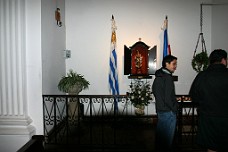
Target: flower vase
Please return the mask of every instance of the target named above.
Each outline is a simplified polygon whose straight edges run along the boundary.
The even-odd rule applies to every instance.
[[[135,108],[135,114],[138,115],[144,115],[146,113],[144,112],[145,106],[143,105],[136,105]]]

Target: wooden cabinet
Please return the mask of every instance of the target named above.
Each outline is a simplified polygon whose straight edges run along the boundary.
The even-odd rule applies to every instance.
[[[156,68],[156,58],[157,46],[155,46],[151,48],[143,42],[141,41],[139,41],[135,43],[135,44],[128,48],[125,44],[124,49],[124,75],[137,76],[143,76],[147,77],[147,76],[155,74]]]

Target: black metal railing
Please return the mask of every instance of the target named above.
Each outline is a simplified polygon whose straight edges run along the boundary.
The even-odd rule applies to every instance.
[[[133,134],[144,129],[134,128],[135,127],[145,127],[154,130],[154,125],[156,122],[156,115],[153,101],[146,107],[144,115],[136,115],[133,107],[129,99],[126,95],[119,95],[115,96],[111,95],[43,95],[44,129],[45,143],[50,144],[76,144],[80,147],[87,146],[85,147],[92,146],[90,147],[98,146],[104,149],[108,144],[109,146],[135,144],[133,143],[129,143],[129,140],[124,140],[126,135],[130,134],[131,129]],[[195,140],[195,135],[197,131],[197,112],[196,108],[191,101],[191,98],[187,95],[177,95],[179,105],[177,127],[177,131],[175,143],[177,145],[194,144]]]
[[[87,147],[91,146],[92,147],[96,146],[104,148],[105,146],[125,145],[130,144],[126,137],[131,129],[133,134],[135,134],[135,131],[133,127],[142,127],[139,121],[143,121],[145,127],[152,123],[153,111],[152,113],[151,107],[154,107],[152,101],[145,109],[145,114],[142,116],[136,115],[133,107],[129,99],[126,95],[120,95],[116,96],[110,95],[43,95],[44,128],[45,144],[66,144],[70,145],[72,144],[76,144],[80,147],[86,146]]]
[[[190,147],[192,151],[195,148],[199,148],[196,144],[197,123],[198,121],[197,105],[196,104],[192,102],[191,97],[188,95],[176,95],[179,105],[178,109],[177,120],[177,130],[175,138],[175,144],[180,148]]]

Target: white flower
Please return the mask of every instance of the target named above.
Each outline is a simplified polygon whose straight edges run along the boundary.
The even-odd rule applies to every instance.
[[[150,100],[152,99],[152,95],[151,84],[150,85],[148,81],[145,82],[139,79],[138,79],[133,82],[131,82],[130,86],[130,90],[129,95],[131,102],[134,106],[140,105],[145,106],[143,105],[148,105]]]

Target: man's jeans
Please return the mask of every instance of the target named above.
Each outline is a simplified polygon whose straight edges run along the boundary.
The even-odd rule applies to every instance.
[[[170,151],[171,149],[172,144],[175,132],[176,124],[176,113],[169,111],[171,112],[157,112],[158,120],[156,132],[156,149],[162,151]]]

